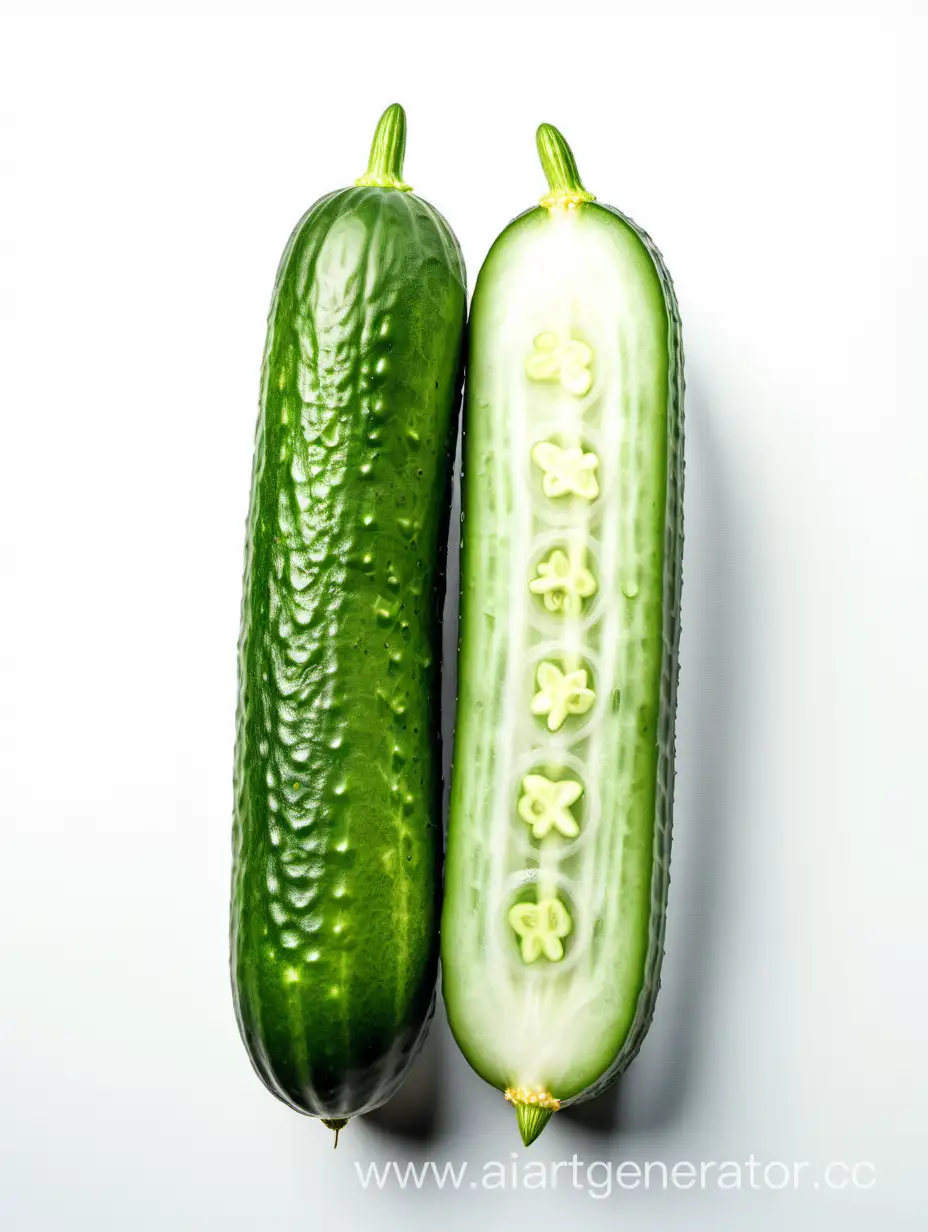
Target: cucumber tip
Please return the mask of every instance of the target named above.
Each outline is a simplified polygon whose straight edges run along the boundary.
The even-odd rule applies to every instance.
[[[348,1118],[321,1118],[322,1124],[334,1132],[334,1141],[333,1148],[337,1148],[339,1135],[340,1131],[348,1124]]]
[[[528,1147],[538,1138],[554,1113],[560,1106],[560,1101],[541,1088],[509,1088],[504,1092],[505,1099],[513,1105],[516,1111],[518,1125],[524,1146]]]

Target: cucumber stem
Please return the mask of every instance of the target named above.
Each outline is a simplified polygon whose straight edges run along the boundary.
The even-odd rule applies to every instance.
[[[375,187],[395,189],[406,192],[412,191],[411,186],[402,179],[406,140],[406,118],[404,110],[400,104],[394,103],[385,110],[379,120],[372,143],[367,172],[355,181],[357,187]]]
[[[321,1118],[323,1125],[334,1131],[334,1145],[333,1149],[337,1149],[339,1134],[340,1130],[346,1126],[348,1122],[348,1118]]]
[[[552,1110],[520,1103],[516,1105],[517,1120],[523,1143],[526,1147],[530,1146],[538,1137],[553,1115]]]
[[[537,150],[551,191],[539,200],[542,206],[549,209],[577,206],[582,203],[595,200],[594,195],[586,191],[582,183],[573,153],[559,130],[552,125],[543,123],[539,126],[536,136]]]
[[[526,1147],[530,1146],[541,1133],[553,1114],[560,1106],[560,1101],[541,1088],[507,1088],[504,1094],[506,1101],[512,1104],[516,1111],[518,1125],[523,1142]]]

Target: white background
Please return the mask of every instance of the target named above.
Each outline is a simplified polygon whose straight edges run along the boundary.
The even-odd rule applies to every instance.
[[[928,594],[925,389],[924,26],[904,4],[790,3],[354,3],[4,6],[0,36],[0,415],[0,818],[0,1223],[12,1232],[52,1229],[245,1229],[510,1227],[513,1218],[654,1230],[923,1228],[926,1218],[925,789]],[[532,136],[539,120],[556,122],[572,142],[587,186],[643,223],[665,253],[680,296],[688,365],[686,538],[677,825],[664,986],[649,1042],[617,1093],[575,1116],[557,1115],[529,1157],[556,1160],[747,1160],[872,1161],[878,1181],[869,1192],[629,1192],[596,1201],[562,1172],[552,1192],[364,1192],[353,1163],[394,1159],[510,1162],[519,1145],[512,1111],[466,1067],[439,1016],[425,1054],[394,1106],[347,1129],[334,1156],[329,1133],[270,1098],[253,1075],[235,1031],[226,967],[235,658],[245,517],[265,315],[278,256],[296,219],[315,197],[361,174],[376,117],[395,98],[409,113],[407,176],[457,229],[472,281],[495,234],[543,191]]]

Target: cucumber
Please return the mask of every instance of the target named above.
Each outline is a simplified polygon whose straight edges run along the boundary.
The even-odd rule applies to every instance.
[[[307,211],[290,238],[277,274],[264,356],[245,561],[239,664],[230,946],[234,1001],[240,1032],[254,1067],[268,1089],[285,1103],[334,1127],[385,1102],[396,1090],[424,1037],[434,1003],[441,861],[439,667],[443,570],[466,306],[465,274],[459,245],[445,220],[402,181],[406,115],[396,104],[379,120],[367,173],[354,186],[323,197]]]
[[[585,192],[568,145],[556,129],[543,124],[537,142],[550,191],[540,204],[512,221],[495,243],[478,277],[472,305],[464,428],[461,613],[458,698],[442,929],[442,986],[453,1034],[472,1067],[514,1104],[526,1146],[540,1133],[555,1109],[595,1096],[616,1079],[637,1053],[653,1014],[663,948],[671,833],[682,545],[683,369],[679,315],[669,275],[653,243],[633,222]]]

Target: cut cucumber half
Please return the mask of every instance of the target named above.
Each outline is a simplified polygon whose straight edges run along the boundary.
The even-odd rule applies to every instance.
[[[535,1138],[556,1108],[591,1097],[613,1082],[636,1054],[652,1017],[663,947],[671,826],[682,544],[683,368],[679,317],[669,274],[651,240],[623,214],[599,204],[583,188],[570,150],[556,129],[543,124],[537,139],[550,190],[539,206],[516,218],[496,241],[480,273],[473,300],[464,432],[461,627],[458,700],[442,935],[443,990],[453,1033],[471,1065],[515,1105],[525,1142]]]

